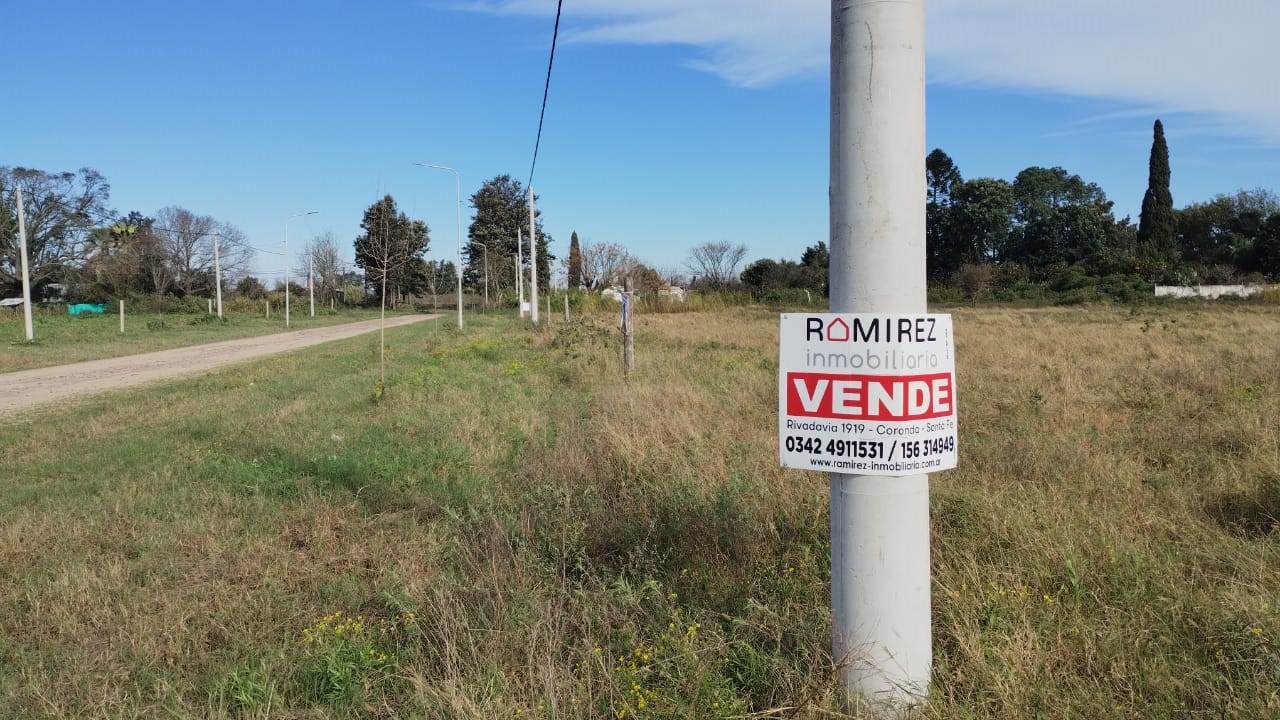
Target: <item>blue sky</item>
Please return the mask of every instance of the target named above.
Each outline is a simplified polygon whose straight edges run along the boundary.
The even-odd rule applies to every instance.
[[[363,210],[386,192],[432,227],[431,257],[452,259],[456,251],[453,177],[412,163],[449,164],[462,172],[463,234],[470,217],[465,198],[498,173],[528,179],[551,35],[555,0],[115,2],[50,0],[8,6],[0,33],[3,111],[0,115],[0,163],[58,171],[92,166],[112,184],[111,205],[123,213],[177,205],[235,224],[261,249],[279,252],[287,216],[318,210],[289,224],[291,252],[316,234],[332,230],[349,256]],[[747,245],[750,257],[797,258],[805,247],[827,238],[829,0],[566,0],[535,184],[555,254],[564,256],[572,230],[587,242],[616,242],[660,270],[679,271],[693,245],[724,240]],[[1276,92],[1273,34],[1280,25],[1280,5],[1272,0],[1036,0],[928,0],[928,146],[947,150],[965,175],[1010,178],[1027,165],[1060,166],[1102,186],[1121,215],[1137,215],[1145,185],[1152,121],[1162,117],[1170,145],[1175,205],[1180,206],[1244,188],[1280,189],[1280,93]],[[254,267],[269,279],[280,257],[260,253]]]

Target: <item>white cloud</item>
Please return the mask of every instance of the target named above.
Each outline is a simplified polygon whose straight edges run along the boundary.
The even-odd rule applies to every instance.
[[[929,64],[931,80],[938,82],[1039,90],[1118,101],[1162,110],[1211,114],[1241,132],[1272,140],[1280,139],[1280,95],[1274,75],[1275,50],[1271,36],[1280,28],[1280,5],[1272,0],[1225,0],[1216,4],[1194,0],[1086,0],[1037,2],[930,0]]]
[[[926,0],[930,82],[1058,93],[1103,99],[1170,112],[1208,113],[1247,135],[1270,141],[1280,140],[1280,96],[1273,36],[1280,28],[1280,1],[1264,0]],[[765,86],[791,78],[825,72],[828,60],[830,2],[826,0],[570,0],[565,3],[561,29],[565,39],[573,42],[686,45],[693,48],[688,64],[742,86]],[[555,0],[463,0],[466,7],[499,14],[554,14]]]

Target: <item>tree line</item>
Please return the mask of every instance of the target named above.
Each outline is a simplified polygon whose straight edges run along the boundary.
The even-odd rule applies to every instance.
[[[384,284],[392,306],[401,298],[448,295],[455,290],[458,277],[457,263],[447,260],[430,261],[425,257],[431,242],[430,229],[424,221],[411,219],[397,207],[393,196],[387,195],[366,209],[361,224],[362,232],[354,241],[355,264],[362,269],[371,298],[379,297]],[[528,272],[535,259],[529,255],[529,201],[527,189],[517,180],[504,173],[487,181],[468,199],[475,213],[462,250],[462,282],[469,292],[484,293],[486,289],[498,298],[514,298],[517,277],[528,278]],[[550,287],[552,263],[556,258],[548,251],[553,238],[543,230],[541,210],[535,210],[537,268],[540,287]],[[517,242],[522,236],[524,245],[518,253]]]
[[[1156,120],[1148,163],[1149,179],[1138,224],[1116,216],[1103,188],[1061,167],[1027,167],[1011,181],[992,177],[965,178],[948,153],[936,148],[925,159],[926,266],[931,292],[951,296],[1014,298],[1054,293],[1083,298],[1107,296],[1129,299],[1149,295],[1151,284],[1185,285],[1280,281],[1280,197],[1266,189],[1244,190],[1175,209],[1170,191],[1170,160],[1162,123]],[[73,288],[76,299],[97,300],[131,295],[208,296],[213,291],[215,242],[222,271],[239,294],[260,298],[268,289],[247,272],[254,252],[242,232],[229,223],[173,205],[148,216],[135,211],[118,217],[109,209],[110,185],[97,171],[51,172],[19,167],[0,167],[0,295],[19,293],[16,190],[23,189],[31,281],[37,295],[54,284]],[[798,260],[759,258],[738,272],[748,250],[741,244],[708,241],[691,249],[685,264],[688,274],[656,271],[616,243],[583,243],[574,231],[561,269],[568,288],[599,289],[628,283],[639,292],[654,292],[673,285],[712,290],[744,288],[756,296],[792,301],[828,293],[829,251],[824,241],[805,248]],[[403,298],[446,295],[455,289],[459,270],[454,261],[425,259],[431,239],[427,222],[408,218],[389,193],[366,209],[353,248],[360,276],[345,266],[334,234],[317,235],[306,247],[322,302],[363,284],[366,297],[375,302],[385,288],[393,305]],[[506,174],[489,179],[469,198],[474,214],[462,252],[462,283],[470,292],[514,299],[517,278],[526,278],[533,261],[528,250],[529,196],[521,182]],[[550,288],[554,257],[539,209],[535,214],[538,285]],[[290,292],[302,292],[301,283],[291,283]],[[305,261],[296,278],[305,279]]]
[[[176,206],[163,207],[151,217],[136,211],[118,217],[109,209],[110,185],[100,173],[86,167],[76,172],[51,172],[21,167],[0,167],[0,294],[16,297],[21,291],[17,196],[20,188],[28,254],[28,274],[34,297],[42,297],[60,286],[79,300],[101,301],[114,297],[145,295],[164,296],[209,295],[214,287],[215,263],[228,278],[244,274],[253,255],[243,233],[232,224]]]
[[[1008,298],[1056,292],[1083,298],[1109,296],[1131,299],[1151,294],[1152,284],[1185,285],[1280,281],[1280,197],[1266,189],[1244,190],[1175,209],[1170,191],[1170,162],[1162,122],[1155,121],[1149,163],[1149,180],[1137,226],[1127,217],[1116,219],[1112,203],[1101,187],[1061,167],[1027,167],[1011,181],[987,177],[965,179],[956,163],[940,148],[926,156],[926,245],[928,281],[934,293],[959,293],[973,298],[985,294]],[[758,259],[743,270],[741,283],[758,295],[789,288],[815,290],[826,278],[825,244],[808,248],[800,261]]]

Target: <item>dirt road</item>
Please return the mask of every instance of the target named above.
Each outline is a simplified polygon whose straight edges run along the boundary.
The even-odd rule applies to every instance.
[[[347,324],[226,341],[157,352],[0,374],[0,415],[11,414],[24,409],[56,400],[138,385],[179,376],[193,374],[235,363],[363,334],[378,329],[379,319]],[[385,326],[392,328],[431,319],[434,315],[414,315],[388,318]]]

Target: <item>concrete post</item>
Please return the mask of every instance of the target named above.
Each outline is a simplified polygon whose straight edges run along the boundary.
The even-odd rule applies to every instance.
[[[31,288],[30,290],[28,254],[25,227],[25,214],[21,187],[17,187],[16,192],[19,232],[21,284],[23,296],[23,306],[25,339],[29,342],[34,341]]]
[[[831,312],[925,313],[925,149],[924,0],[832,0],[830,186],[830,308]],[[833,629],[833,650],[848,691],[861,694],[877,706],[898,709],[923,700],[928,692],[931,668],[930,561],[927,475],[889,478],[830,474]]]
[[[531,302],[531,321],[535,324],[539,323],[538,295],[538,284],[536,248],[537,242],[534,201],[534,190],[530,183],[529,190],[530,232],[530,261],[531,268],[530,272]]]
[[[524,292],[523,265],[523,239],[522,230],[518,228],[516,267],[518,311],[518,317],[523,318],[525,313],[524,308],[525,297]]]
[[[213,242],[215,261],[215,280],[217,308],[217,314],[220,319],[223,318],[222,289],[221,283],[219,234],[215,234]]]

